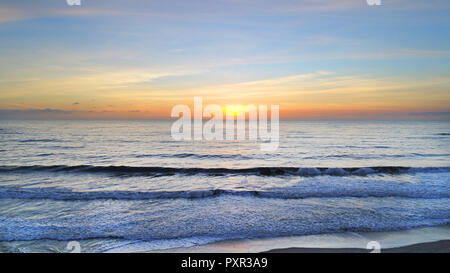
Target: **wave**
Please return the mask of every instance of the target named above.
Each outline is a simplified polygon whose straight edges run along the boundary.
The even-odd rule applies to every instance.
[[[239,154],[224,155],[210,154],[203,154],[185,153],[181,153],[179,154],[145,154],[137,155],[134,157],[139,158],[155,157],[164,158],[186,158],[205,159],[252,159],[251,157],[243,156]]]
[[[87,215],[84,207],[78,208],[70,207],[70,218],[66,213],[49,214],[44,211],[39,217],[32,217],[27,209],[24,216],[0,216],[0,231],[0,242],[8,241],[55,240],[63,241],[70,240],[111,239],[114,245],[121,244],[115,239],[147,241],[156,243],[161,240],[168,240],[199,237],[206,238],[243,239],[337,233],[348,232],[362,232],[389,231],[448,224],[450,220],[449,200],[396,200],[394,208],[388,208],[374,199],[361,200],[360,206],[348,206],[349,200],[344,200],[327,207],[327,200],[311,202],[286,202],[281,205],[275,200],[255,200],[255,202],[243,203],[239,206],[231,205],[232,210],[215,208],[219,204],[213,200],[207,201],[204,206],[193,206],[186,201],[184,207],[174,206],[164,206],[160,208],[159,204],[148,204],[142,212],[130,213],[129,208],[124,211],[116,210],[108,205],[101,205]],[[171,243],[171,247],[178,247],[179,245]],[[83,250],[90,244],[83,244]],[[112,248],[108,245],[104,251]],[[65,207],[61,207],[60,212],[64,211]]]
[[[333,227],[327,227],[321,223],[297,229],[288,227],[288,232],[282,229],[273,230],[270,232],[259,232],[251,233],[252,230],[239,233],[212,235],[205,235],[201,234],[190,237],[171,236],[171,234],[153,236],[142,231],[125,233],[118,231],[118,235],[98,232],[87,227],[77,227],[69,228],[64,226],[57,229],[53,227],[43,224],[38,226],[22,221],[13,220],[0,216],[0,218],[4,223],[0,223],[0,229],[7,225],[10,230],[15,230],[15,232],[0,234],[0,242],[10,242],[19,241],[23,242],[32,241],[44,241],[47,247],[52,243],[44,240],[69,241],[75,240],[82,242],[83,252],[87,253],[91,252],[112,253],[123,252],[127,253],[134,252],[141,252],[198,246],[229,240],[282,238],[296,236],[301,236],[327,234],[335,234],[352,232],[356,233],[363,232],[383,232],[408,230],[418,228],[441,226],[450,224],[450,218],[416,220],[397,223],[393,223],[389,226],[382,223],[370,226],[363,223],[366,218],[356,222],[352,227],[341,226]],[[7,249],[7,252],[28,252],[23,248],[17,248],[16,246],[4,245],[2,249]],[[88,240],[99,240],[102,244],[95,244],[91,246],[83,244]],[[65,249],[57,251],[60,252],[65,251]],[[187,236],[192,235],[188,233]]]
[[[450,198],[450,191],[441,187],[426,186],[418,186],[386,185],[385,189],[381,189],[377,186],[355,187],[335,187],[331,186],[327,188],[306,187],[296,188],[285,188],[281,190],[236,190],[216,189],[181,191],[97,191],[74,192],[68,189],[60,188],[26,188],[0,187],[0,199],[41,199],[71,201],[83,201],[108,199],[119,200],[143,200],[166,199],[198,199],[225,196],[232,196],[262,198],[281,199],[330,198],[345,198],[349,197],[360,198],[376,197],[381,198],[389,197],[404,198],[416,198],[429,199]]]
[[[18,140],[17,142],[24,143],[28,143],[45,142],[58,142],[56,143],[68,142],[63,140],[57,139],[25,139],[23,140]]]
[[[37,154],[36,157],[47,157],[55,155],[54,153],[44,153],[40,154]]]
[[[7,134],[5,135],[12,134],[22,134],[24,133],[20,132],[14,130],[10,128],[0,128],[0,134]]]
[[[119,166],[104,166],[82,165],[71,166],[63,165],[52,165],[48,166],[40,165],[34,165],[30,166],[0,166],[0,173],[15,173],[46,172],[63,173],[67,172],[74,173],[92,173],[90,174],[100,173],[124,176],[154,176],[177,175],[209,175],[213,176],[236,175],[284,176],[282,175],[303,176],[316,176],[320,175],[341,176],[355,175],[358,176],[365,176],[371,174],[399,174],[410,173],[433,172],[450,172],[450,167],[412,167],[390,166],[366,167],[342,168],[329,168],[325,167],[311,168],[281,167],[268,167],[238,168],[234,169],[230,168],[182,168],[160,167]]]
[[[334,154],[322,156],[312,156],[304,157],[303,159],[338,159],[355,159],[359,160],[376,159],[399,158],[403,158],[426,157],[446,157],[450,156],[450,154],[446,153],[439,153],[435,154],[429,153],[424,154],[420,153],[412,153],[410,154],[385,154],[365,155],[343,154]]]

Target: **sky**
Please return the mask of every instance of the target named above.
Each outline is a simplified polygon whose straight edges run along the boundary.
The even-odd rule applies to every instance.
[[[0,119],[28,118],[93,119],[169,119],[173,105],[182,104],[192,106],[194,96],[203,96],[203,104],[255,104],[275,104],[280,106],[280,119],[450,119],[450,4],[449,0],[381,0],[381,5],[369,6],[366,0],[149,0],[81,0],[81,6],[68,6],[65,0],[28,1],[24,0],[1,0],[0,5]]]

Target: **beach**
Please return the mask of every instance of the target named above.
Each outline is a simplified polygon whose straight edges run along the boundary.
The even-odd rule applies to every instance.
[[[386,249],[382,250],[381,253],[450,253],[450,240],[446,240],[444,241],[416,244],[402,247]],[[275,249],[265,252],[268,253],[370,253],[370,250],[365,249],[351,248],[288,248],[283,249]]]
[[[406,230],[379,232],[350,232],[330,234],[323,234],[300,236],[292,236],[271,238],[228,240],[214,243],[183,248],[174,248],[163,250],[149,251],[159,253],[369,253],[375,250],[367,246],[379,243],[380,253],[450,253],[450,225],[443,225],[441,226],[417,228]]]

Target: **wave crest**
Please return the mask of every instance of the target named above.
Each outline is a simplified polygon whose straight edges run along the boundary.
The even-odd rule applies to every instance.
[[[311,168],[279,167],[260,167],[236,169],[226,168],[182,168],[160,167],[117,166],[104,166],[82,165],[73,166],[61,165],[44,166],[40,165],[35,165],[31,166],[0,166],[0,173],[16,173],[39,172],[49,172],[62,173],[66,172],[77,173],[98,173],[129,176],[153,176],[176,175],[211,175],[215,176],[232,175],[250,175],[273,176],[291,175],[292,176],[316,176],[320,175],[341,176],[353,175],[358,176],[363,176],[371,174],[397,174],[410,173],[433,172],[450,172],[450,167],[424,167],[420,168],[412,167],[388,166],[370,167],[340,168],[325,168],[327,167]]]
[[[94,191],[76,192],[62,188],[26,188],[0,187],[0,199],[41,199],[71,201],[83,201],[108,199],[119,200],[142,200],[165,199],[198,199],[222,196],[235,196],[260,198],[283,199],[330,198],[336,198],[353,197],[357,198],[378,197],[421,198],[427,199],[450,198],[450,191],[441,191],[437,190],[437,188],[416,186],[405,188],[401,186],[388,186],[383,191],[376,187],[357,188],[353,187],[344,188],[340,187],[332,187],[328,189],[318,189],[313,187],[289,188],[282,190],[237,190],[213,189],[186,191]]]

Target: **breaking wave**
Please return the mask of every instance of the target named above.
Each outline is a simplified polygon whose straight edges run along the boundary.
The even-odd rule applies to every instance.
[[[37,165],[31,166],[0,166],[0,173],[50,172],[61,173],[67,172],[76,173],[100,173],[116,175],[144,176],[163,175],[211,175],[215,176],[228,175],[249,175],[272,176],[292,175],[295,176],[316,176],[320,175],[339,176],[348,176],[350,175],[363,176],[371,174],[399,174],[410,173],[433,172],[450,172],[450,167],[411,167],[389,166],[351,168],[328,168],[324,167],[312,168],[278,167],[273,167],[235,168],[181,168],[159,167],[118,166],[104,166],[82,165],[73,166],[61,165],[53,165],[49,166]]]
[[[358,198],[377,197],[418,198],[429,199],[450,198],[450,190],[441,186],[419,185],[410,185],[406,186],[399,183],[387,183],[381,187],[378,185],[360,187],[356,184],[351,184],[344,186],[331,186],[327,188],[311,186],[284,188],[281,190],[272,189],[264,190],[239,190],[217,189],[196,190],[184,191],[89,191],[77,192],[62,188],[26,188],[0,187],[0,199],[43,199],[69,201],[83,201],[109,199],[118,200],[141,200],[164,199],[198,199],[222,196],[235,196],[261,198],[284,199],[328,198],[340,198],[353,197]]]

